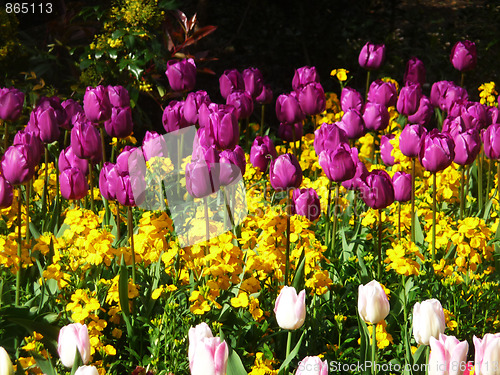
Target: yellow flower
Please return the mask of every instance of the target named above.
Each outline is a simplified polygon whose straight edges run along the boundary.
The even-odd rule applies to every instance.
[[[341,82],[343,82],[347,80],[347,74],[350,72],[347,70],[342,68],[340,69],[333,69],[330,74],[333,78],[334,76]]]
[[[239,297],[235,297],[231,298],[231,305],[236,308],[243,307],[243,308],[248,306],[249,302],[248,295],[245,293],[241,293],[237,296]]]

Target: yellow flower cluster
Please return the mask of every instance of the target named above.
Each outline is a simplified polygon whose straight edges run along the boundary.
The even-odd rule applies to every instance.
[[[255,359],[254,364],[251,371],[248,375],[276,375],[279,371],[273,369],[273,365],[277,361],[270,359],[264,358],[264,353],[258,351],[255,355]]]
[[[386,251],[386,258],[383,262],[387,263],[386,269],[388,272],[391,268],[399,274],[407,276],[419,274],[420,264],[417,260],[424,261],[424,257],[420,252],[416,244],[405,239],[402,239],[398,242],[393,243],[392,248]]]
[[[491,81],[492,82],[481,84],[478,89],[479,93],[480,101],[481,104],[491,106],[498,106],[497,98],[498,96],[498,92],[496,91],[496,87],[495,82]]]
[[[345,69],[341,68],[339,69],[334,69],[330,72],[330,76],[335,77],[341,82],[343,82],[347,80],[349,71]]]
[[[315,116],[314,120],[317,127],[323,123],[334,123],[341,120],[343,115],[343,111],[341,109],[340,102],[338,97],[336,93],[327,92],[325,93],[326,97],[326,109],[321,113]]]

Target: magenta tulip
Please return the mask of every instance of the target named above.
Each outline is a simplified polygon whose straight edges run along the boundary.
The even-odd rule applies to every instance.
[[[392,179],[393,183],[395,197],[395,201],[401,202],[405,202],[410,201],[411,197],[411,190],[412,186],[411,181],[411,174],[399,171],[394,174]]]
[[[393,182],[389,175],[383,170],[373,170],[367,174],[359,186],[359,187],[363,201],[370,207],[376,209],[382,209],[388,207],[393,203],[395,198]]]
[[[55,141],[59,138],[60,132],[55,109],[50,106],[37,106],[31,113],[29,122],[26,128],[29,131],[37,135],[43,143],[51,143]]]
[[[230,69],[223,72],[219,79],[219,84],[221,96],[226,99],[228,95],[232,92],[236,90],[245,90],[245,85],[242,74],[238,70],[234,69]]]
[[[300,122],[293,124],[281,123],[278,128],[277,134],[278,138],[283,140],[289,142],[297,141],[301,139],[303,135],[303,126],[302,122]]]
[[[455,146],[455,155],[454,162],[460,165],[469,165],[475,160],[481,149],[481,139],[478,130],[473,128],[457,134],[453,138]]]
[[[454,67],[456,69],[462,72],[469,71],[475,68],[477,64],[477,52],[475,43],[468,40],[457,42],[453,47],[450,54],[450,60]]]
[[[244,90],[254,99],[258,97],[261,93],[263,89],[264,84],[263,83],[264,80],[262,74],[258,68],[251,67],[246,69],[242,71],[242,76],[244,83]]]
[[[173,100],[168,103],[163,112],[162,121],[164,129],[167,133],[179,130],[189,125],[185,118],[184,113],[184,107],[185,103],[182,101],[177,101]]]
[[[313,82],[306,85],[299,89],[298,94],[298,99],[300,107],[302,111],[305,115],[315,115],[320,113],[324,111],[326,106],[326,97],[323,88],[320,83]]]
[[[197,151],[198,154],[202,154],[202,157],[194,158],[192,162],[186,165],[186,188],[191,196],[198,198],[205,197],[218,191],[220,187],[220,182],[219,178],[220,174],[219,155],[217,151],[213,147],[202,151]]]
[[[389,124],[389,113],[387,107],[383,105],[371,102],[367,102],[364,107],[363,118],[365,125],[368,130],[375,131],[380,131],[385,129]]]
[[[323,123],[320,128],[315,131],[314,146],[315,151],[318,156],[321,152],[326,149],[336,149],[340,143],[348,143],[348,138],[345,131],[335,124],[331,124]]]
[[[81,199],[86,196],[89,189],[85,175],[79,168],[74,167],[70,167],[62,171],[59,178],[61,195],[66,199],[71,200],[76,200]]]
[[[396,135],[392,134],[385,134],[381,136],[380,147],[380,155],[382,160],[385,165],[390,166],[394,165],[395,164],[395,160],[393,156],[391,155],[393,148],[392,143],[391,145],[390,140],[394,139]]]
[[[240,90],[235,90],[228,95],[226,99],[226,104],[234,107],[234,111],[237,119],[239,120],[249,118],[253,111],[254,107],[253,100],[251,96],[247,92]]]
[[[58,166],[59,172],[63,172],[65,170],[69,168],[77,168],[82,171],[84,175],[88,175],[88,160],[79,158],[75,154],[72,147],[70,146],[65,149],[61,151],[59,157],[58,162]]]
[[[489,126],[489,127],[482,131],[482,139],[484,146],[484,152],[486,156],[490,159],[495,160],[500,160],[500,123],[496,123]]]
[[[288,153],[279,156],[271,161],[270,170],[270,179],[271,185],[276,191],[281,191],[299,187],[302,181],[303,176],[301,167],[295,155]]]
[[[396,104],[397,110],[400,113],[407,116],[412,115],[416,113],[418,109],[420,104],[420,100],[422,96],[422,89],[420,85],[421,84],[407,83],[400,91]]]
[[[262,89],[260,94],[256,97],[255,101],[260,104],[270,104],[272,101],[273,97],[273,93],[271,88],[269,85],[265,84]]]
[[[227,186],[239,181],[245,173],[246,167],[245,151],[237,144],[233,150],[227,149],[222,151],[219,156],[220,164],[220,186]]]
[[[133,123],[131,109],[130,107],[113,107],[112,110],[110,119],[104,122],[105,131],[109,136],[119,138],[125,138],[131,135],[133,131]]]
[[[92,87],[87,87],[86,90],[83,101],[83,106],[85,114],[88,120],[94,123],[100,123],[110,119],[112,106],[109,99],[107,87],[100,85],[94,88]]]
[[[428,124],[434,114],[434,109],[428,97],[422,94],[417,111],[413,114],[408,116],[408,123],[413,124],[419,124],[424,126]]]
[[[412,57],[407,63],[403,81],[405,85],[407,82],[423,85],[426,81],[426,70],[424,64],[421,60],[416,57]]]
[[[101,140],[99,132],[90,122],[80,122],[75,125],[71,131],[71,146],[76,156],[83,159],[89,159],[94,164],[99,163],[102,159],[102,151]]]
[[[127,89],[122,86],[118,85],[116,86],[107,86],[109,100],[111,105],[114,107],[119,107],[123,108],[126,107],[130,107],[130,99],[129,94]]]
[[[196,82],[196,65],[192,57],[187,59],[179,60],[169,60],[167,63],[167,68],[165,72],[168,80],[169,84],[173,91],[190,91],[194,89]]]
[[[452,137],[447,133],[441,133],[436,129],[434,129],[424,137],[422,141],[419,157],[420,162],[425,169],[433,173],[443,170],[451,164],[455,157],[455,146]]]
[[[219,106],[219,109],[209,114],[209,126],[206,128],[210,130],[210,136],[213,136],[213,138],[217,147],[222,150],[227,149],[233,149],[239,141],[239,127],[237,115],[233,106]]]
[[[147,131],[143,139],[142,147],[142,151],[145,159],[147,161],[154,157],[167,157],[168,153],[167,149],[167,145],[164,137],[156,132],[154,131]]]
[[[356,171],[356,167],[351,154],[351,149],[347,143],[341,143],[334,149],[324,149],[319,155],[319,163],[330,181],[341,182],[348,180],[354,177]]]
[[[251,147],[250,152],[250,161],[254,167],[258,168],[265,173],[271,159],[277,158],[277,153],[273,141],[267,136],[257,136],[254,141]]]
[[[377,70],[384,63],[385,59],[385,45],[379,45],[368,42],[363,47],[360,52],[358,59],[359,65],[363,68],[369,70]]]
[[[34,165],[39,164],[42,154],[43,150],[43,144],[39,137],[34,133],[30,132],[26,129],[18,131],[14,137],[13,144],[14,146],[19,145],[26,145],[30,151],[31,156]]]
[[[105,162],[100,172],[99,177],[99,189],[103,197],[108,200],[116,200],[116,188],[112,181],[117,178],[118,174],[119,174],[116,168],[116,165],[110,162]]]
[[[22,112],[24,101],[24,93],[15,88],[11,87],[12,88],[0,88],[0,119],[9,121],[13,121],[17,120],[20,116]]]
[[[359,92],[352,88],[348,87],[344,87],[342,90],[340,99],[342,111],[346,112],[351,109],[355,109],[361,112],[363,108],[364,101],[362,96]]]
[[[3,177],[5,176],[0,175],[0,208],[6,208],[11,206],[13,201],[13,190],[11,184]]]
[[[399,144],[400,150],[405,156],[412,157],[416,157],[420,154],[422,139],[426,136],[427,132],[426,128],[418,124],[413,125],[406,125],[402,131],[399,138]]]
[[[320,81],[319,76],[315,67],[305,66],[295,70],[294,76],[292,80],[292,87],[294,91],[299,91],[303,87],[310,83],[319,83]]]
[[[345,132],[348,139],[357,139],[364,135],[366,131],[366,128],[364,122],[363,117],[359,111],[355,109],[351,109],[347,111],[345,111],[341,121],[336,123],[337,126]]]
[[[292,196],[292,205],[291,210],[292,214],[297,214],[306,217],[308,220],[313,221],[319,217],[321,213],[320,201],[316,191],[312,188],[304,188],[302,189],[294,189]]]
[[[184,117],[188,124],[198,124],[199,112],[201,106],[204,102],[207,105],[211,103],[210,98],[206,91],[201,90],[194,92],[188,93],[184,104]]]
[[[23,145],[9,146],[2,157],[1,166],[3,175],[8,182],[13,186],[24,184],[33,178],[35,165],[33,160],[31,151],[27,145],[21,144]]]
[[[391,82],[385,82],[379,79],[372,82],[369,89],[367,99],[370,102],[377,103],[388,107],[396,105],[398,97],[396,86]]]
[[[354,177],[346,181],[342,182],[342,186],[348,190],[359,190],[360,185],[365,177],[369,173],[364,163],[359,160],[358,152],[357,148],[351,148],[351,156],[354,163],[356,167],[356,171]]]
[[[81,117],[85,115],[83,108],[80,103],[72,99],[67,99],[60,104],[64,109],[66,113],[67,120],[62,128],[69,130],[76,124],[76,122],[80,121]]]
[[[291,124],[296,123],[302,121],[305,117],[305,115],[300,107],[299,101],[295,92],[292,92],[288,94],[282,94],[277,98],[276,105],[276,113],[278,120],[282,123],[286,123]]]

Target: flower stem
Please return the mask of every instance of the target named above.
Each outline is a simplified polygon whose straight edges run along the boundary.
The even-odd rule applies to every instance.
[[[483,152],[481,151],[477,159],[478,167],[478,207],[480,211],[483,207]]]
[[[93,164],[89,159],[89,171],[90,189],[91,208],[92,213],[93,211],[94,213],[94,203],[93,186],[94,188],[93,175],[92,171],[93,169]]]
[[[459,199],[460,203],[459,214],[459,219],[463,219],[464,205],[464,201],[465,197],[464,193],[465,177],[465,166],[462,166],[461,171],[461,175],[460,192]]]
[[[329,249],[330,235],[330,227],[331,219],[330,221],[331,215],[331,199],[332,181],[330,181],[328,191],[328,203],[326,217],[327,215],[327,220],[325,228],[325,244],[327,247],[327,249]]]
[[[401,202],[398,202],[398,241],[402,240],[401,239]]]
[[[415,161],[416,157],[412,157],[411,181],[411,234],[411,241],[415,243]]]
[[[22,258],[22,242],[21,231],[22,223],[21,200],[22,194],[21,189],[21,185],[18,188],[18,236],[17,240],[18,244],[17,248],[18,264],[18,268],[16,274],[16,281],[15,302],[15,306],[20,306],[19,302],[20,300],[20,286],[21,280]]]
[[[382,255],[381,251],[382,245],[382,216],[381,211],[382,210],[378,209],[378,256],[377,275],[377,279],[380,280],[381,275],[382,259]]]
[[[292,331],[290,330],[288,330],[287,340],[286,349],[286,355],[285,359],[289,356],[291,349],[292,335]],[[285,369],[284,374],[286,374],[288,375],[288,364]]]
[[[134,284],[136,283],[135,272],[135,253],[134,244],[133,229],[132,208],[131,206],[128,206],[128,213],[127,217],[128,221],[127,223],[129,240],[130,240],[131,253],[132,261],[132,279]]]
[[[101,165],[105,165],[104,164],[106,161],[105,144],[104,126],[100,126],[101,148],[102,146],[102,158]]]
[[[285,283],[286,287],[288,285],[289,271],[289,267],[290,245],[290,220],[291,214],[290,197],[290,193],[287,189],[287,199],[286,203],[287,219],[287,241],[286,246],[285,263]]]
[[[433,212],[432,219],[433,217],[432,226],[432,262],[436,261],[435,260],[435,250],[436,230],[436,184],[437,186],[436,177],[436,172],[434,172],[433,175],[433,203],[432,208]]]
[[[372,344],[371,349],[372,353],[372,359],[371,357],[372,362],[373,374],[376,375],[376,360],[377,350],[376,331],[376,324],[372,324]]]
[[[365,93],[365,97],[366,99],[368,94],[370,82],[370,70],[367,71],[366,84]]]
[[[4,151],[4,154],[8,147],[8,125],[7,121],[0,119],[0,127],[3,123],[4,127],[4,148],[3,153]]]
[[[489,201],[490,197],[491,184],[491,180],[492,166],[494,162],[492,159],[488,159],[488,164],[487,183],[487,188],[486,192],[487,192],[486,197],[487,199],[485,200]]]
[[[331,234],[332,238],[331,241],[332,247],[332,251],[334,251],[336,242],[336,235],[338,223],[338,217],[337,219],[338,213],[338,209],[339,189],[339,185],[337,182],[335,188],[334,206],[333,229]]]
[[[262,104],[261,107],[261,123],[259,131],[260,136],[262,136],[264,132],[263,128],[264,128],[265,109],[265,104]]]
[[[42,215],[44,218],[47,211],[47,201],[48,185],[48,163],[49,155],[47,145],[45,145],[45,151],[44,155],[45,159],[45,177],[43,190],[42,195]]]

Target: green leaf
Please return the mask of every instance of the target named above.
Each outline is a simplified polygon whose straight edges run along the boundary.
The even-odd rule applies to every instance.
[[[83,365],[83,363],[80,352],[79,353],[78,347],[75,351],[75,358],[73,366],[71,371],[71,375],[74,375],[78,368]]]
[[[119,296],[120,306],[123,314],[122,314],[124,321],[126,325],[128,336],[132,338],[133,336],[132,326],[130,320],[129,300],[128,295],[128,274],[127,267],[125,263],[123,255],[122,255],[120,267],[119,280],[118,286],[119,292]]]
[[[358,260],[358,262],[357,262],[359,265],[361,273],[360,274],[360,278],[362,281],[368,278],[369,278],[368,270],[366,268],[363,257],[362,250],[361,248],[358,248],[356,252]]]
[[[49,375],[57,375],[57,374],[53,366],[51,361],[45,358],[39,354],[35,352],[31,352],[31,354],[35,360],[37,364],[37,366],[41,369],[44,374]],[[22,366],[18,365],[18,369],[21,368],[22,370]],[[25,372],[20,372],[23,373]]]
[[[227,364],[227,370],[226,374],[229,375],[247,375],[247,373],[241,360],[241,359],[235,350],[231,349],[228,344],[229,354]]]
[[[306,331],[304,330],[299,340],[292,351],[289,354],[285,360],[282,364],[279,369],[278,375],[282,375],[284,370],[288,367],[289,363],[296,357],[301,346],[301,345],[306,333]]]
[[[425,345],[420,345],[414,354],[413,353],[414,364],[423,364],[425,361],[425,350],[429,347]]]
[[[414,214],[415,216],[415,242],[420,245],[423,245],[424,241],[425,238],[419,221],[418,216],[417,210],[416,209]]]
[[[304,248],[299,259],[299,264],[297,268],[292,282],[292,286],[294,287],[296,291],[299,291],[303,289],[305,281],[304,279],[305,261],[305,248]]]
[[[365,363],[370,360],[371,353],[370,348],[370,335],[368,331],[368,328],[366,324],[360,317],[358,310],[356,308],[356,314],[360,335],[361,342],[360,345],[360,362]],[[362,373],[367,375],[370,373],[365,366]]]

